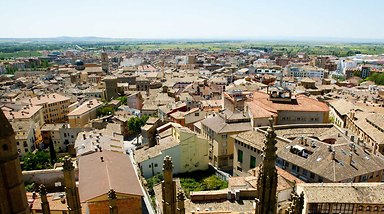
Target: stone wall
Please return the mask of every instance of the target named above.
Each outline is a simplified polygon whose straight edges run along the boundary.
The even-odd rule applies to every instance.
[[[62,189],[64,186],[64,175],[61,168],[57,168],[59,169],[36,170],[30,171],[24,171],[22,172],[24,180],[24,183],[30,184],[31,183],[35,183],[38,187],[41,183],[45,185],[47,189]],[[77,181],[78,179],[78,168],[75,168],[75,177]],[[60,182],[62,186],[55,186],[55,183],[57,183]]]

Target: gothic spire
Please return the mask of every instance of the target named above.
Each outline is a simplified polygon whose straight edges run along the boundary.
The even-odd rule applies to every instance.
[[[258,201],[255,214],[276,214],[277,206],[277,199],[276,195],[277,187],[277,171],[275,166],[276,156],[276,152],[277,148],[274,146],[277,144],[275,131],[273,126],[274,120],[272,116],[269,120],[270,125],[266,132],[265,136],[263,152],[263,161],[260,167],[260,169],[257,184],[257,201]]]

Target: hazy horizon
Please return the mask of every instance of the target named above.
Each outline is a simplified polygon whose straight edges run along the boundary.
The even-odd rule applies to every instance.
[[[239,0],[235,2],[228,0],[197,0],[193,1],[179,0],[167,0],[163,1],[149,0],[136,1],[124,0],[113,0],[109,1],[95,0],[69,0],[62,2],[54,2],[47,0],[0,0],[0,5],[7,9],[0,13],[0,19],[4,20],[0,34],[0,38],[39,38],[70,37],[97,37],[117,39],[166,40],[274,40],[346,40],[351,41],[355,40],[384,41],[384,30],[381,25],[384,21],[384,1],[374,0],[359,1],[355,0],[344,1],[318,0],[309,1],[305,0],[277,0],[263,1]]]

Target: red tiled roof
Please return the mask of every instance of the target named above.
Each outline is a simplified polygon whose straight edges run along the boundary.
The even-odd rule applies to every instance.
[[[296,97],[296,101],[298,102],[293,103],[289,103],[273,102],[268,99],[269,95],[265,93],[261,92],[254,92],[253,96],[253,100],[250,102],[254,104],[249,107],[253,106],[253,108],[261,108],[270,112],[276,113],[279,111],[292,111],[315,112],[325,112],[329,111],[329,107],[324,103],[314,99],[308,97],[304,95],[297,95]]]
[[[110,189],[114,189],[116,193],[131,195],[143,196],[140,184],[134,168],[128,156],[124,154],[110,151],[103,151],[79,157],[79,190],[80,200],[84,202],[102,195],[106,194]],[[103,157],[103,161],[101,161],[101,157]]]

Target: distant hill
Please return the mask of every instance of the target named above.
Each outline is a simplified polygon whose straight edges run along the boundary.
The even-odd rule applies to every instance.
[[[61,37],[39,38],[0,38],[0,42],[71,42],[69,43],[76,42],[137,42],[178,42],[182,43],[195,42],[237,42],[241,41],[254,42],[286,42],[325,43],[378,43],[384,43],[384,39],[345,38],[327,37],[270,37],[248,38],[247,37],[241,38],[215,39],[208,39],[200,38],[190,39],[186,38],[174,39],[157,39],[135,38],[116,38],[100,37],[92,36],[82,37],[60,36]]]

